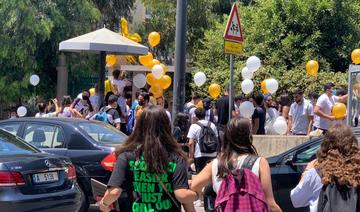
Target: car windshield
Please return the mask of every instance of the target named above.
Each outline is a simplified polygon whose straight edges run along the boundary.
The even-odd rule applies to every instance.
[[[35,148],[32,147],[25,142],[22,141],[18,138],[14,136],[7,133],[3,132],[0,131],[0,155],[7,155],[24,154],[28,154],[40,152],[40,151]]]
[[[110,125],[100,124],[102,123],[84,122],[80,122],[82,123],[78,123],[78,125],[84,132],[95,140],[95,141],[104,143],[119,144],[124,143],[125,139],[126,140],[127,136],[115,128]]]

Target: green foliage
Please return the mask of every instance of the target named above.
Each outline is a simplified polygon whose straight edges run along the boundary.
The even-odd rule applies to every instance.
[[[278,80],[280,86],[277,95],[286,92],[291,92],[296,88],[300,87],[308,93],[312,91],[321,91],[322,84],[331,81],[340,87],[346,87],[347,81],[347,73],[341,73],[346,71],[350,62],[350,54],[353,49],[360,46],[360,28],[358,24],[360,20],[360,1],[356,0],[356,5],[354,1],[322,0],[318,1],[304,0],[295,0],[291,1],[281,0],[262,0],[246,6],[239,6],[242,26],[244,30],[245,40],[244,45],[245,51],[243,56],[235,58],[235,87],[238,94],[241,90],[241,69],[245,67],[246,59],[252,55],[258,56],[262,61],[262,68],[256,72],[254,79],[255,90],[259,90],[259,85],[262,80],[272,77]],[[229,57],[223,54],[223,38],[227,17],[223,21],[215,23],[213,28],[206,31],[201,47],[194,52],[194,70],[206,72],[208,83],[200,88],[193,86],[193,90],[200,90],[204,95],[208,95],[207,90],[209,84],[215,82],[225,87],[229,79]],[[320,68],[318,75],[314,77],[307,75],[305,69],[305,63],[311,59],[319,60]]]
[[[67,0],[45,1],[17,0],[8,1],[6,0],[0,0],[0,25],[2,26],[0,36],[0,100],[8,103],[17,101],[20,105],[22,101],[34,95],[34,89],[29,83],[29,79],[30,75],[35,73],[40,76],[40,83],[37,87],[36,93],[48,98],[54,95],[56,91],[55,87],[56,81],[56,69],[58,49],[59,42],[74,36],[90,31],[92,26],[96,22],[99,17],[99,12],[89,0]],[[82,57],[76,57],[77,62]]]
[[[176,0],[143,0],[144,3],[151,12],[151,17],[146,24],[146,34],[152,31],[157,31],[161,33],[161,41],[159,46],[154,49],[155,53],[165,59],[172,57],[175,49],[176,14]],[[189,54],[193,53],[195,49],[199,48],[201,45],[200,41],[201,41],[204,35],[204,31],[211,27],[215,17],[212,11],[214,0],[188,0],[187,17],[187,50]]]

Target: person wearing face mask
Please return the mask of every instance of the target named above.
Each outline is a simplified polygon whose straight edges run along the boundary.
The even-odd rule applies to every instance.
[[[314,113],[313,112],[313,106],[309,100],[304,99],[304,94],[303,90],[299,89],[298,88],[295,92],[295,101],[290,107],[288,123],[288,134],[293,135],[307,135],[311,132],[313,120]]]
[[[70,108],[73,112],[75,116],[76,117],[81,118],[85,118],[89,115],[94,112],[92,105],[90,101],[90,95],[89,91],[85,90],[82,93],[81,97],[76,98],[72,104],[71,104]]]
[[[139,95],[138,100],[138,106],[136,108],[136,119],[138,118],[144,109],[148,106],[150,99],[150,97],[148,93],[144,92],[143,92]]]
[[[324,135],[328,129],[329,129],[330,125],[334,124],[336,119],[331,113],[332,108],[336,102],[341,102],[346,103],[348,95],[344,95],[340,97],[336,96],[336,90],[334,89],[335,85],[332,83],[328,83],[324,85],[324,94],[323,94],[319,97],[317,101],[314,109],[314,113],[319,116],[319,119],[315,121],[314,126],[317,129],[323,130]]]

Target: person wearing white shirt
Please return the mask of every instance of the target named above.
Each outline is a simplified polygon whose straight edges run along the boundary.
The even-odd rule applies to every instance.
[[[334,124],[334,122],[336,119],[331,113],[332,108],[336,102],[346,102],[348,95],[340,96],[342,97],[334,96],[336,95],[336,91],[334,88],[335,85],[332,83],[328,83],[324,85],[324,91],[325,93],[321,95],[318,99],[314,109],[314,113],[319,116],[319,120],[317,120],[314,124],[315,128],[322,130],[324,134],[328,130],[330,126],[330,125]]]
[[[313,106],[309,100],[304,99],[303,93],[304,94],[303,90],[299,89],[298,88],[295,92],[295,101],[290,107],[288,123],[288,133],[294,135],[307,135],[311,132],[313,120],[314,113],[313,112]]]
[[[125,71],[121,71],[117,69],[113,71],[113,78],[111,81],[111,83],[114,89],[113,89],[115,94],[122,97],[124,89],[126,86],[131,86],[132,84],[130,81],[126,80],[126,75],[127,75]]]
[[[49,102],[49,106],[50,105],[54,104],[56,109],[55,112],[53,112],[47,113],[47,105],[44,103],[39,103],[38,106],[39,112],[34,116],[37,118],[46,118],[57,117],[61,110],[60,105],[59,107],[57,99],[53,99]]]

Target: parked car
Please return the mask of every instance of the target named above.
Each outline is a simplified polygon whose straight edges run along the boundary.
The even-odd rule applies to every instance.
[[[269,163],[271,170],[272,183],[274,194],[276,201],[282,209],[284,211],[300,212],[309,211],[309,207],[299,208],[294,208],[291,202],[290,196],[290,192],[298,183],[305,168],[308,163],[316,158],[316,153],[320,148],[323,137],[318,137],[320,138],[315,138],[278,155],[268,158],[267,159]],[[360,128],[353,128],[355,134],[359,142],[360,134]]]
[[[19,118],[0,121],[0,129],[4,129],[46,152],[69,157],[76,169],[77,179],[79,185],[86,197],[80,211],[87,211],[90,203],[94,203],[92,192],[90,179],[92,178],[105,184],[107,184],[114,166],[116,159],[114,152],[115,146],[123,143],[127,136],[110,125],[97,121],[90,121],[82,119],[54,118]]]
[[[0,205],[1,211],[53,211],[64,211],[75,212],[79,210],[82,203],[85,199],[76,181],[76,175],[75,168],[69,159],[65,157],[49,154],[42,151],[11,134],[0,129]]]

